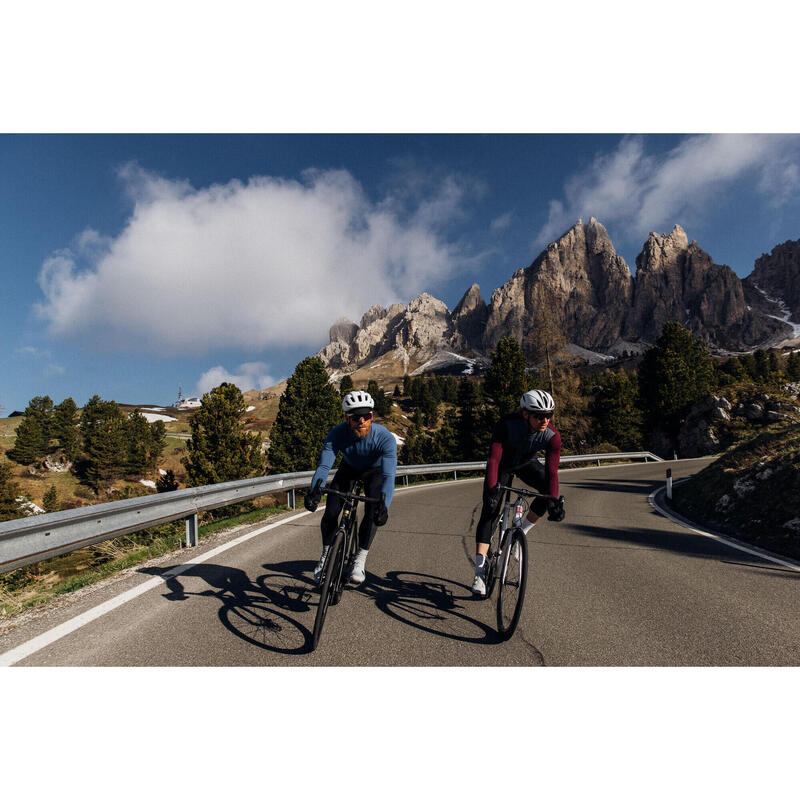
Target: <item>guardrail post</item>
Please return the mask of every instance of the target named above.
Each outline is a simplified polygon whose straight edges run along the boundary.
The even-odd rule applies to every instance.
[[[287,503],[290,508],[294,510],[296,508],[295,501],[295,489],[290,489],[287,493]]]
[[[198,544],[198,517],[196,513],[186,518],[186,543],[187,547],[196,547]]]
[[[404,475],[403,477],[404,485],[407,486],[409,485],[409,480],[408,475]]]
[[[457,470],[454,470],[453,474],[454,478],[453,476],[454,481],[457,480]]]
[[[598,458],[596,461],[596,464],[599,468],[600,464],[600,460]]]
[[[672,501],[672,470],[667,468],[666,473],[666,496],[668,500]]]

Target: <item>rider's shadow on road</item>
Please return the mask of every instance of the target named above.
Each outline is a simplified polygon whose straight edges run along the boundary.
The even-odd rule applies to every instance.
[[[149,567],[139,570],[144,573],[165,576],[165,584],[168,591],[163,597],[171,601],[184,601],[192,597],[215,597],[221,604],[218,613],[221,622],[232,633],[261,648],[281,653],[300,653],[310,648],[311,632],[294,617],[315,607],[312,581],[304,575],[314,566],[310,561],[291,561],[263,566],[271,571],[261,575],[254,581],[241,569],[209,564],[194,565],[177,575],[169,575],[175,567]],[[210,587],[199,591],[187,591],[183,582],[188,578],[200,578]]]
[[[218,614],[221,622],[233,634],[263,649],[285,654],[298,654],[310,651],[313,616],[306,613],[316,609],[318,597],[310,577],[315,561],[288,561],[262,565],[266,571],[253,580],[241,569],[209,564],[194,565],[177,575],[171,575],[172,567],[144,567],[141,572],[165,577],[167,593],[162,596],[171,601],[185,601],[193,597],[215,597],[220,603]],[[502,642],[493,627],[475,616],[483,616],[468,587],[438,576],[393,570],[384,577],[369,573],[367,581],[359,587],[347,587],[340,613],[347,613],[347,594],[356,593],[366,596],[386,615],[406,625],[445,638],[477,644],[494,644]],[[210,588],[189,592],[184,584],[188,578],[199,578]]]
[[[470,589],[462,584],[435,575],[391,570],[384,578],[368,572],[368,579],[356,590],[371,599],[383,613],[411,627],[446,638],[476,644],[494,644],[502,641],[493,627],[476,618],[474,598]]]

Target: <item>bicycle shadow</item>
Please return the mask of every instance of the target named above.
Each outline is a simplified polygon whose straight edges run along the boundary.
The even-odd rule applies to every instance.
[[[265,566],[271,571],[252,581],[244,570],[211,564],[194,565],[177,575],[168,575],[174,567],[148,567],[140,569],[142,573],[161,576],[167,575],[165,585],[168,591],[163,597],[172,602],[186,601],[191,597],[215,597],[219,602],[218,616],[224,627],[236,636],[263,649],[276,653],[293,654],[308,652],[311,646],[311,631],[294,617],[317,607],[311,602],[315,595],[313,582],[306,576],[316,562],[306,561],[289,561]],[[182,581],[186,578],[199,578],[210,587],[201,591],[187,591]]]
[[[368,572],[368,578],[361,586],[353,589],[371,599],[379,610],[391,617],[415,629],[453,640],[477,644],[498,644],[504,641],[493,627],[467,613],[468,606],[474,606],[475,598],[468,586],[439,576],[397,570],[388,572],[384,578]]]

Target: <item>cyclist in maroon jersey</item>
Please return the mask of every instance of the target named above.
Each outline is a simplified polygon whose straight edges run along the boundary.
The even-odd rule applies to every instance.
[[[552,395],[542,390],[532,390],[522,395],[520,402],[520,412],[499,420],[493,431],[484,482],[482,512],[476,530],[476,550],[475,573],[472,590],[478,596],[486,596],[485,573],[486,561],[492,530],[501,509],[504,493],[499,484],[508,485],[513,472],[535,490],[560,499],[556,501],[538,497],[532,501],[528,514],[520,526],[526,534],[547,511],[549,520],[560,521],[565,517],[563,498],[559,496],[558,470],[560,461],[561,437],[551,421],[555,405]],[[534,456],[543,449],[545,462],[543,466]],[[514,468],[524,464],[520,470]]]

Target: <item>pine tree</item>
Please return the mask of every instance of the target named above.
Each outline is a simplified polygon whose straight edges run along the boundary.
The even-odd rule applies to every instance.
[[[484,392],[491,400],[501,416],[518,410],[521,395],[528,389],[528,380],[525,372],[526,360],[518,342],[512,337],[506,337],[499,340],[496,348],[492,354],[492,361],[484,382]]]
[[[29,464],[40,461],[49,451],[49,443],[51,432],[53,409],[53,404],[49,396],[37,396],[32,398],[27,407],[23,418],[17,429],[16,439],[14,449],[7,454],[20,464]]]
[[[367,391],[372,396],[375,403],[375,413],[382,418],[386,418],[391,412],[392,403],[391,399],[387,397],[382,389],[375,380],[369,381]]]
[[[0,521],[14,519],[24,516],[20,510],[16,499],[19,495],[20,490],[18,485],[11,480],[11,466],[5,462],[0,462]]]
[[[9,457],[21,464],[31,464],[43,458],[46,453],[45,435],[38,417],[25,415],[21,421],[16,432],[16,439],[14,448],[7,453]]]
[[[65,457],[70,461],[74,461],[79,453],[79,437],[77,425],[77,406],[71,397],[66,399],[54,408],[52,432],[52,436],[57,439]]]
[[[231,383],[223,383],[202,396],[202,406],[195,413],[190,421],[192,437],[187,443],[187,456],[181,460],[187,471],[187,486],[199,486],[243,479],[263,471],[264,461],[261,451],[261,435],[247,433],[241,420],[246,408],[242,393],[236,385]]]
[[[592,405],[592,413],[596,420],[598,439],[619,447],[622,451],[638,450],[642,447],[643,435],[643,413],[641,409],[637,383],[623,370],[618,371],[608,371],[596,377],[593,388],[594,398]]]
[[[410,397],[411,393],[412,378],[410,374],[406,374],[403,378],[403,394],[408,397]]]
[[[158,493],[173,491],[177,490],[179,486],[174,474],[173,470],[166,470],[164,474],[159,476],[155,483],[156,483],[156,489]]]
[[[149,424],[139,409],[135,409],[129,416],[125,423],[127,447],[126,473],[132,475],[141,475],[150,470],[154,469],[166,443],[166,430],[163,421],[159,420]]]
[[[402,464],[409,465],[432,463],[433,442],[432,438],[426,434],[422,425],[421,413],[418,408],[416,413],[414,423],[411,428],[407,431],[405,441],[399,453],[399,460]]]
[[[791,382],[800,381],[800,352],[794,351],[789,355],[786,367],[787,377]]]
[[[308,357],[299,363],[287,383],[286,389],[280,400],[277,418],[270,432],[270,448],[268,454],[271,474],[311,470],[315,468],[326,436],[330,428],[342,421],[341,396],[329,382],[327,373],[320,358]]]
[[[43,508],[45,512],[50,513],[60,510],[60,505],[58,501],[57,492],[55,485],[51,485],[45,493],[43,497]]]
[[[445,412],[442,425],[433,437],[433,444],[431,456],[433,463],[447,463],[461,460],[458,435],[458,416],[456,410],[451,408]]]
[[[397,383],[394,388],[393,397],[396,398],[401,397],[402,393],[400,387]]]
[[[428,427],[432,427],[438,422],[439,406],[439,400],[440,396],[436,384],[432,381],[424,381],[420,405],[425,419],[425,423]]]
[[[126,449],[125,420],[117,404],[113,401],[103,401],[96,394],[85,405],[81,416],[80,427],[83,440],[83,449],[86,459],[82,466],[83,473],[88,483],[96,489],[104,483],[112,480],[122,474],[126,463]]]
[[[461,457],[466,461],[486,459],[491,435],[491,424],[484,401],[480,383],[464,378],[460,383],[457,402],[460,411],[457,424],[458,449]]]
[[[352,379],[350,375],[345,375],[341,380],[339,386],[339,391],[342,396],[353,390],[354,384]]]
[[[664,325],[661,335],[654,346],[646,352],[639,366],[638,376],[639,390],[650,429],[660,428],[675,441],[681,425],[692,405],[708,395],[713,384],[713,364],[706,345],[677,322],[669,322]]]

